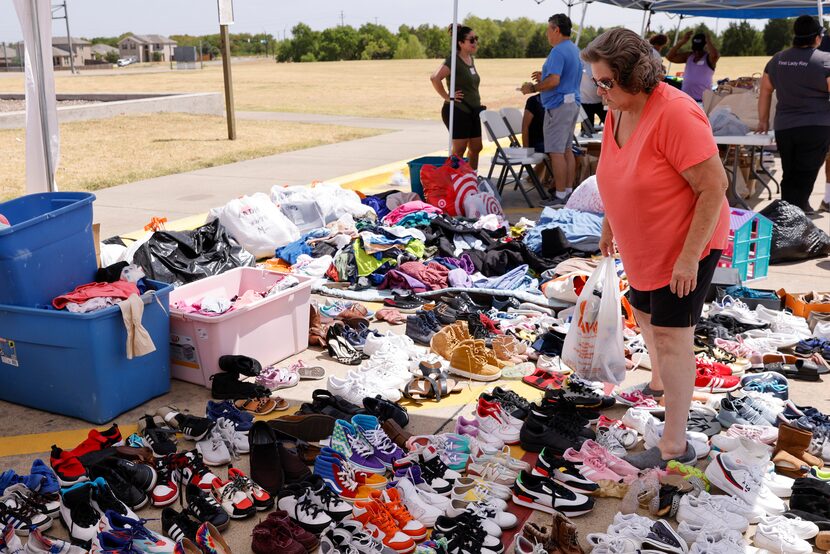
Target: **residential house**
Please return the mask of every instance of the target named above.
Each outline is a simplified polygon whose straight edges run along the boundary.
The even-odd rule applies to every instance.
[[[92,43],[83,39],[76,37],[71,37],[73,61],[76,67],[82,67],[86,60],[92,60]],[[55,62],[54,65],[60,67],[70,67],[69,59],[70,51],[69,40],[64,36],[53,36],[52,41],[53,50],[59,49],[64,51],[65,56],[59,56],[53,52],[53,58],[61,58],[66,63],[59,63]]]
[[[69,52],[60,48],[52,46],[52,54],[53,66],[56,68],[67,68],[71,67],[70,56]],[[76,61],[76,67],[78,67],[77,62]]]
[[[19,58],[17,46],[6,43],[0,43],[0,67],[7,67],[21,64],[22,63]]]
[[[119,49],[103,43],[98,43],[91,46],[92,58],[100,60],[104,60],[108,54],[113,53],[120,55]]]
[[[154,54],[159,52],[160,56],[159,61],[166,62],[170,61],[174,59],[173,50],[177,43],[169,38],[161,35],[128,35],[119,41],[119,50],[121,58],[135,57],[138,62],[147,62],[154,61]]]

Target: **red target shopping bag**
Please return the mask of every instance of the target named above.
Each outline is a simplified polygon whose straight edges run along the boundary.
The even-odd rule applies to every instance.
[[[436,167],[426,165],[422,167],[420,176],[426,202],[441,209],[449,215],[454,216],[464,215],[464,202],[468,195],[478,192],[478,184],[476,172],[464,161],[452,155],[442,166]]]

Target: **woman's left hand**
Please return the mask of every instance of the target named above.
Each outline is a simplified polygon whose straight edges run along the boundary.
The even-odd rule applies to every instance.
[[[698,261],[693,259],[689,260],[685,257],[681,255],[677,260],[674,266],[670,283],[670,290],[680,298],[687,296],[696,288],[697,283]]]

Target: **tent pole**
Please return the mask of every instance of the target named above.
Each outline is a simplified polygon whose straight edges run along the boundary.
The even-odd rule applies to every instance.
[[[672,46],[676,45],[679,39],[679,33],[680,29],[684,16],[683,14],[680,14],[673,41]],[[671,61],[669,61],[668,66],[666,70],[666,75],[670,74],[671,65]]]
[[[449,113],[449,122],[448,157],[452,155],[453,131],[454,124],[456,73],[457,55],[458,7],[458,0],[454,0],[453,5],[453,23],[451,41],[451,60],[450,87],[449,94],[450,98]]]
[[[822,0],[817,0],[817,7],[819,23],[823,25],[823,11]]]
[[[644,10],[640,36],[644,38],[645,36],[647,21],[648,16],[650,12],[650,8],[646,8],[646,10]]]
[[[578,48],[580,40],[582,33],[588,5],[590,3],[586,0],[583,4],[583,9],[576,37],[576,44]]]
[[[32,12],[31,22],[34,38],[30,63],[34,63],[33,70],[39,80],[37,88],[38,92],[37,100],[40,117],[42,145],[49,189],[52,193],[57,191],[53,166],[52,154],[50,146],[50,132],[47,115],[47,102],[44,88],[45,78],[45,69],[43,63],[43,56],[39,17],[38,0],[30,0],[31,14]]]

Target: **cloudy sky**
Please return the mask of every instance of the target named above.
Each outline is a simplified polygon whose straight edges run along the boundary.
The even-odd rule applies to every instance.
[[[447,25],[452,18],[452,2],[447,0],[307,0],[299,2],[290,0],[234,0],[236,24],[231,27],[232,32],[268,32],[280,37],[298,22],[304,22],[317,29],[338,25],[342,18],[345,23],[357,27],[366,22],[377,22],[395,30],[402,24],[415,25],[423,23]],[[125,32],[141,34],[205,34],[218,32],[217,0],[67,0],[72,35],[85,37],[118,35]],[[567,12],[563,0],[459,0],[459,18],[469,14],[500,19],[525,16],[541,21],[558,12]],[[621,25],[639,31],[642,24],[642,13],[599,4],[591,4],[586,19],[586,25],[602,26]],[[22,36],[11,0],[0,0],[0,41],[18,41]],[[677,20],[661,15],[654,15],[651,27],[674,28]],[[65,35],[64,21],[54,21],[54,35]],[[728,21],[704,20],[712,28],[718,27],[722,30]],[[581,5],[573,8],[572,18],[578,23],[582,9]],[[700,20],[691,19],[690,24]]]

